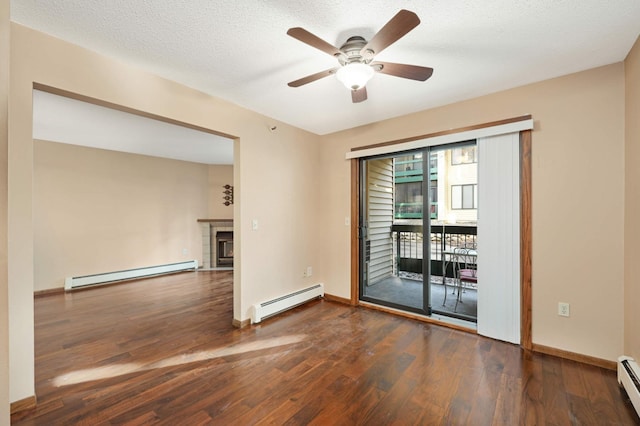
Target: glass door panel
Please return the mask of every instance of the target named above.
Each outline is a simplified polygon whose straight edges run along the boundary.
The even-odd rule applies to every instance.
[[[424,266],[428,257],[428,245],[426,251],[423,236],[423,213],[428,197],[424,196],[426,187],[423,178],[424,160],[422,151],[390,157],[362,160],[360,238],[362,256],[361,265],[360,299],[382,305],[419,313],[428,313],[429,292],[425,284]]]
[[[475,268],[476,251],[477,219],[477,155],[475,141],[467,141],[451,146],[431,148],[430,152],[431,164],[429,179],[431,203],[433,210],[430,217],[431,243],[430,251],[431,275],[429,280],[430,298],[432,302],[432,313],[474,322],[477,321],[477,285],[464,278],[460,281],[460,272]]]
[[[456,274],[456,267],[466,266],[457,261],[456,250],[464,248],[475,249],[477,229],[477,160],[475,140],[459,144],[402,153],[395,155],[361,160],[360,214],[360,300],[427,315],[435,314],[475,321],[477,309],[477,290],[472,283],[461,283]]]

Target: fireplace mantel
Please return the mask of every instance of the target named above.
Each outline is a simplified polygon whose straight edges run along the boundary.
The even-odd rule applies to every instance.
[[[223,223],[225,224],[229,223],[233,224],[233,219],[197,219],[197,222],[200,223]]]
[[[218,232],[233,232],[233,219],[199,219],[196,221],[200,224],[202,231],[203,255],[203,264],[202,269],[206,270],[215,269],[219,267],[216,262],[217,256],[217,248],[215,242],[215,237]],[[212,244],[212,239],[213,237],[214,243]],[[229,265],[221,266],[220,267],[224,267]]]

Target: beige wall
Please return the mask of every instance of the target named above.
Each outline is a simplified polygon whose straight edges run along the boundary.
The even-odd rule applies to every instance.
[[[640,215],[640,78],[640,39],[639,37],[625,61],[626,94],[625,113],[625,141],[625,273],[625,303],[624,307],[625,317],[625,354],[632,356],[636,359],[640,359]]]
[[[319,210],[317,191],[318,174],[319,137],[276,121],[278,132],[269,132],[269,126],[274,120],[213,97],[13,23],[11,29],[9,155],[9,242],[10,370],[10,400],[15,401],[34,395],[33,318],[34,262],[33,184],[32,89],[34,82],[141,111],[214,130],[237,138],[234,143],[234,181],[235,193],[234,216],[236,261],[234,271],[234,319],[248,320],[251,304],[324,280],[317,245]],[[314,277],[302,278],[305,266],[314,266]],[[259,230],[251,231],[251,219],[259,220]],[[247,231],[241,233],[241,227],[248,227]]]
[[[202,264],[201,231],[197,219],[207,215],[209,186],[207,165],[36,140],[34,146],[34,182],[33,199],[34,249],[34,290],[64,287],[64,277],[86,275],[196,259]]]
[[[7,268],[7,181],[8,111],[9,65],[9,52],[10,48],[9,41],[9,0],[0,0],[0,425],[9,424],[9,343],[8,320],[8,291]]]
[[[614,360],[623,351],[623,290],[624,118],[624,70],[622,62],[611,65],[486,96],[326,136],[322,146],[323,185],[322,202],[326,207],[320,225],[323,229],[322,251],[325,255],[324,264],[331,266],[326,277],[327,292],[344,297],[349,297],[349,230],[343,223],[350,210],[349,179],[350,166],[344,155],[352,147],[399,139],[532,113],[535,123],[532,158],[533,176],[533,343],[610,360]],[[560,300],[571,304],[571,318],[557,316],[557,304]]]
[[[233,219],[233,205],[225,206],[223,196],[224,186],[229,185],[233,186],[233,166],[229,165],[211,165],[208,167],[209,197],[208,214],[206,218],[211,219]]]

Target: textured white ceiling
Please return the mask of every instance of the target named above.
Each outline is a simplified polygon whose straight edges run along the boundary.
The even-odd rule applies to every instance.
[[[88,48],[139,66],[157,74],[238,104],[276,119],[319,134],[324,134],[623,60],[640,33],[640,0],[412,0],[399,1],[377,0],[286,0],[252,1],[224,0],[47,0],[11,0],[11,20]],[[351,35],[361,35],[368,39],[402,8],[414,11],[422,21],[419,26],[379,55],[376,59],[434,67],[433,77],[424,83],[378,74],[367,84],[369,100],[353,105],[348,91],[332,76],[298,88],[287,87],[287,82],[336,65],[335,59],[286,35],[287,28],[300,26],[338,47]]]

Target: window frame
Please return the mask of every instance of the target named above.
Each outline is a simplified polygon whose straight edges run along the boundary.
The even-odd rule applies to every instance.
[[[468,183],[470,184],[465,184],[451,185],[451,210],[473,210],[477,209],[477,183]],[[464,207],[465,203],[464,191],[464,187],[472,187],[471,200],[472,207]],[[460,188],[459,207],[454,207],[454,188]]]

